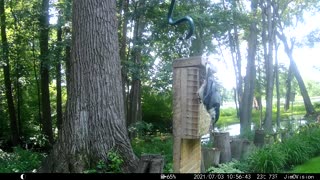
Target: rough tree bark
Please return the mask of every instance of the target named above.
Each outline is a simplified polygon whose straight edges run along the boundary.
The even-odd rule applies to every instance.
[[[4,0],[0,0],[0,7],[1,25],[2,55],[3,62],[2,65],[4,74],[5,88],[5,93],[8,106],[9,116],[10,120],[11,136],[12,145],[14,146],[18,145],[19,141],[19,132],[14,103],[13,99],[12,88],[12,83],[10,77],[10,72],[9,51],[9,47],[7,39],[6,28],[6,23],[5,8],[5,4]]]
[[[94,0],[78,0],[73,2],[73,20],[71,61],[70,78],[70,88],[67,106],[66,114],[58,140],[50,154],[43,163],[40,172],[82,172],[87,169],[96,167],[98,161],[101,160],[108,163],[107,157],[107,153],[111,151],[117,151],[124,160],[123,167],[123,172],[134,172],[137,165],[137,159],[133,152],[127,133],[125,122],[123,106],[123,100],[120,63],[116,13],[116,1]]]
[[[41,61],[40,66],[40,73],[41,77],[40,81],[41,91],[41,101],[42,113],[41,120],[43,129],[43,134],[47,136],[48,139],[50,144],[49,143],[50,147],[54,142],[52,126],[51,111],[50,101],[49,84],[49,66],[50,68],[49,61],[49,43],[48,45],[49,37],[49,0],[42,0],[42,4],[40,18],[39,17],[40,34],[39,38],[40,42],[40,57]]]

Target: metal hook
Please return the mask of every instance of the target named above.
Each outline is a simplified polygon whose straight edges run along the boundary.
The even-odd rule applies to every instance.
[[[192,18],[188,16],[186,16],[182,18],[175,21],[172,18],[172,13],[174,8],[175,2],[175,0],[172,0],[171,3],[168,14],[168,21],[170,25],[176,25],[181,23],[185,21],[187,21],[189,25],[189,31],[186,37],[186,39],[189,39],[192,35],[194,31],[194,23]]]

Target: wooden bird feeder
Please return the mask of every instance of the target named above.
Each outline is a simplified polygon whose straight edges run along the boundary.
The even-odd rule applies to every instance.
[[[201,104],[197,92],[201,85],[205,76],[205,64],[206,60],[200,56],[198,57],[193,57],[174,60],[173,65],[173,94],[174,92],[173,101],[173,124],[174,146],[174,158],[173,160],[175,173],[199,173],[201,165],[201,137],[199,125],[200,125],[200,106]]]

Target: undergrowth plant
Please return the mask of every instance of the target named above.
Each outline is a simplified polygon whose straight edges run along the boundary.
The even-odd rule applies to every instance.
[[[173,139],[172,135],[158,132],[154,135],[150,135],[145,137],[137,137],[133,139],[131,144],[136,155],[139,157],[144,154],[159,154],[163,156],[165,161],[164,164],[164,172],[168,173],[172,173],[173,171],[173,162],[172,164],[173,156]]]
[[[219,163],[218,167],[209,167],[206,172],[209,173],[244,173],[241,170],[237,169],[236,164],[239,162],[235,160],[228,163],[220,164]]]
[[[297,165],[301,164],[305,162],[311,158],[320,155],[320,144],[319,146],[320,138],[320,125],[315,123],[311,123],[307,125],[299,128],[291,137],[287,138],[281,142],[278,142],[253,151],[247,158],[241,162],[245,165],[240,168],[246,172],[253,173],[280,173],[292,168]]]
[[[122,171],[121,168],[124,161],[123,159],[118,152],[112,150],[110,151],[109,151],[107,155],[108,161],[108,171],[115,173],[120,173]]]
[[[43,159],[46,155],[36,152],[34,152],[20,148],[16,147],[12,153],[8,153],[3,151],[0,149],[0,173],[16,173],[25,172],[23,173],[31,172],[35,172],[37,168],[39,168]]]
[[[121,167],[122,167],[124,161],[123,159],[118,152],[112,149],[107,154],[107,164],[105,161],[101,160],[98,161],[94,168],[85,170],[84,173],[121,173],[122,171]]]

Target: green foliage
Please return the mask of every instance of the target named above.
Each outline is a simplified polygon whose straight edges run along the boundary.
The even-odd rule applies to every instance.
[[[283,142],[282,146],[282,150],[285,154],[287,157],[286,164],[289,166],[300,164],[304,162],[305,162],[305,160],[309,159],[311,154],[310,153],[311,150],[309,144],[308,146],[308,142],[300,141],[303,139],[296,137],[292,137]]]
[[[319,154],[320,150],[320,146],[318,142],[320,141],[320,134],[319,125],[317,124],[309,124],[307,125],[302,127],[290,138],[285,140],[282,144],[282,151],[283,151],[287,154],[286,166],[290,168],[292,166],[304,163],[307,160]]]
[[[43,148],[47,146],[49,142],[47,137],[45,135],[41,134],[38,134],[34,135],[35,136],[29,138],[25,143],[28,145],[32,145],[34,147]]]
[[[219,127],[223,127],[231,124],[238,123],[239,123],[239,119],[237,117],[237,113],[235,108],[221,108],[220,111],[220,117],[218,123],[217,121],[217,126]]]
[[[202,142],[201,145],[202,147],[213,148],[214,146],[214,144],[212,140],[208,140],[210,141]]]
[[[310,97],[317,96],[319,96],[320,88],[320,83],[316,81],[308,80],[309,81],[305,82],[307,87],[308,93]]]
[[[164,92],[162,93],[156,92],[148,88],[145,88],[144,91],[142,98],[142,120],[148,123],[152,123],[156,128],[162,132],[170,132],[172,127],[172,118],[173,114],[172,109],[172,93],[170,92]]]
[[[320,141],[320,133],[319,124],[310,123],[310,124],[304,126],[299,128],[294,135],[287,139],[282,142],[273,144],[257,150],[251,153],[247,159],[241,162],[243,165],[238,169],[240,169],[246,172],[257,173],[277,173],[282,172],[286,169],[291,168],[295,166],[305,162],[309,159],[320,154],[320,146],[318,142]]]
[[[114,173],[120,173],[122,171],[121,168],[123,164],[124,160],[123,159],[118,152],[112,150],[110,151],[109,151],[107,155],[108,161],[108,171]],[[105,166],[105,164],[98,164],[97,168],[103,169]]]
[[[110,150],[107,154],[107,164],[105,161],[101,160],[98,161],[95,167],[96,168],[85,170],[84,173],[120,173],[122,172],[121,168],[123,164],[124,160],[123,159],[118,152],[114,151],[115,150]]]
[[[104,173],[108,172],[107,164],[102,160],[99,160],[96,165],[94,169],[92,169],[84,170],[84,173]]]
[[[147,136],[152,134],[154,129],[154,128],[153,124],[145,122],[146,121],[139,121],[131,125],[128,129],[129,132],[132,133],[133,133],[139,137]]]
[[[246,161],[248,161],[248,172],[255,173],[259,172],[260,173],[271,173],[282,172],[280,171],[284,168],[285,162],[285,156],[284,152],[280,150],[280,147],[276,146],[267,146],[267,147],[260,149],[259,149],[251,154]]]
[[[231,124],[239,123],[239,119],[237,117],[237,112],[235,108],[221,108],[220,111],[220,117],[218,122],[217,125],[220,128],[227,126]],[[289,119],[292,115],[301,116],[305,115],[305,108],[303,104],[299,103],[295,103],[292,111],[284,112],[284,110],[283,108],[279,109],[281,110],[280,115],[280,119]],[[252,122],[257,128],[260,123],[260,111],[257,111],[253,110],[252,113]],[[273,114],[272,112],[273,121],[277,120],[276,119],[276,107],[273,107]],[[252,133],[251,135],[249,131],[248,134],[244,135],[250,137],[249,139],[253,138],[252,137]],[[265,109],[263,109],[263,116],[265,113]],[[319,108],[320,110],[320,106],[319,104]]]
[[[141,137],[133,139],[131,144],[136,155],[140,157],[143,154],[159,154],[164,156],[165,160],[164,172],[168,173],[172,173],[173,171],[172,165],[173,155],[172,156],[173,150],[173,138],[171,135],[158,132],[154,135],[151,135],[147,138]]]
[[[314,103],[314,107],[316,111],[320,111],[320,103]]]
[[[229,163],[219,164],[218,167],[211,167],[207,169],[207,173],[244,173],[241,170],[237,169],[236,165],[238,164],[238,161],[234,160],[235,161],[227,162]]]
[[[249,140],[249,141],[253,142],[254,138],[255,132],[248,129],[249,130],[245,130],[243,134],[240,134],[240,138]]]
[[[35,169],[39,168],[44,157],[44,155],[39,153],[21,149],[22,148],[14,148],[14,152],[12,153],[7,153],[3,151],[0,148],[0,173],[10,173],[33,172],[36,170]]]
[[[222,108],[220,115],[224,117],[227,116],[235,116],[236,115],[236,111],[235,110],[237,109],[233,108],[224,108],[223,110]]]

